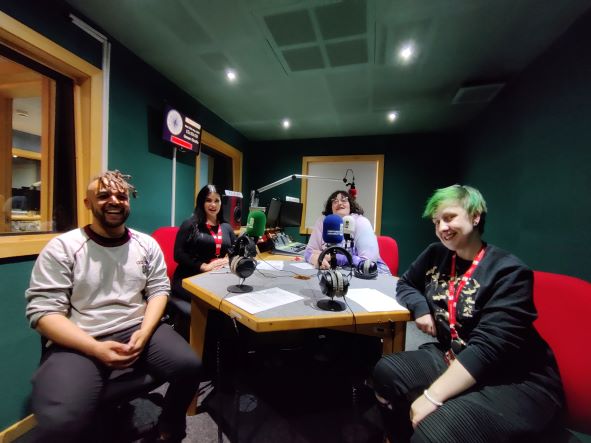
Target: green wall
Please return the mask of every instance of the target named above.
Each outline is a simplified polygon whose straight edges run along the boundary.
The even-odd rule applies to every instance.
[[[28,327],[24,314],[25,305],[24,292],[28,284],[33,262],[29,259],[22,260],[0,260],[0,307],[2,318],[0,325],[0,392],[2,392],[2,401],[0,401],[0,430],[1,430],[28,415],[28,399],[31,388],[30,379],[39,361],[40,342],[38,334]]]
[[[139,197],[132,202],[132,214],[129,220],[130,226],[149,233],[158,227],[170,224],[170,212],[172,169],[172,148],[161,139],[163,106],[166,101],[194,118],[209,132],[240,150],[245,149],[246,139],[222,120],[115,41],[112,42],[109,141],[109,168],[119,169],[132,175],[132,181],[139,190]],[[3,394],[0,404],[0,431],[29,414],[30,379],[39,361],[39,339],[37,333],[29,328],[24,317],[24,296],[35,257],[15,260],[0,260],[0,304],[3,320],[0,324],[0,390]],[[71,10],[61,1],[22,0],[2,3],[1,10],[98,67],[101,63],[101,47],[97,42],[73,25],[67,17]],[[193,153],[179,154],[177,166],[177,201],[176,221],[177,225],[192,212],[193,206],[195,168]]]
[[[154,70],[143,63],[132,53],[120,45],[113,44],[111,63],[109,149],[109,167],[127,172],[132,176],[132,181],[138,190],[138,198],[132,201],[132,210],[128,225],[146,232],[151,232],[157,227],[170,225],[172,178],[172,161],[173,147],[162,139],[163,108],[165,103],[169,103],[202,124],[202,128],[215,135],[241,151],[245,149],[246,139],[228,125]],[[195,154],[188,152],[177,154],[176,181],[176,205],[175,222],[177,226],[192,213],[194,206],[195,172]]]
[[[431,222],[421,219],[422,210],[425,201],[435,188],[455,183],[459,180],[458,170],[453,165],[449,168],[440,167],[448,160],[448,152],[455,151],[456,142],[454,137],[443,135],[394,135],[390,136],[380,136],[281,141],[274,141],[251,143],[246,168],[251,171],[257,170],[256,177],[248,177],[244,190],[255,189],[294,173],[301,173],[302,156],[328,155],[383,154],[385,159],[384,172],[381,234],[394,237],[399,244],[400,272],[404,271],[408,266],[427,245],[436,239],[433,233]],[[301,184],[300,180],[295,180],[261,194],[261,203],[267,202],[273,197],[280,195],[300,196]],[[256,152],[273,153],[272,157],[256,155]],[[260,168],[261,162],[267,162],[271,167]],[[294,236],[294,231],[290,232]]]
[[[587,226],[591,216],[590,194],[591,190],[591,126],[590,122],[591,96],[591,56],[588,46],[591,39],[591,14],[587,13],[516,79],[505,90],[482,117],[466,132],[464,146],[466,154],[466,181],[481,189],[489,205],[489,216],[485,236],[489,241],[513,252],[534,269],[571,275],[591,281],[590,253],[591,247],[591,232]]]

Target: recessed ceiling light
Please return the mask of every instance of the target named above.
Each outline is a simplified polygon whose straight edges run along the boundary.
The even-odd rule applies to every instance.
[[[236,72],[233,70],[230,69],[226,70],[226,76],[228,80],[228,81],[232,82],[236,81],[237,77]]]
[[[390,112],[389,112],[387,116],[388,121],[393,122],[398,119],[398,112],[394,111]]]
[[[404,43],[400,48],[398,52],[398,58],[401,62],[405,64],[411,62],[414,58],[416,54],[416,49],[414,44],[412,43]]]
[[[291,123],[289,119],[285,119],[282,121],[282,125],[284,129],[289,129],[291,125]]]
[[[14,155],[13,153],[12,157],[14,158],[18,158],[18,155]]]

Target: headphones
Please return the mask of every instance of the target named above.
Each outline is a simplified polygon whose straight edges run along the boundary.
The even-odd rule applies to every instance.
[[[377,263],[373,261],[368,259],[362,259],[354,269],[354,273],[355,277],[368,280],[377,278],[378,274],[378,268]]]
[[[337,297],[343,297],[346,295],[352,275],[352,255],[345,249],[338,246],[333,246],[322,251],[318,258],[318,267],[319,267],[317,275],[322,293],[330,298]],[[320,267],[324,258],[328,254],[336,253],[338,252],[342,254],[347,258],[350,270],[348,275],[344,275],[342,272],[335,269],[321,270]]]
[[[256,260],[254,258],[256,255],[256,246],[253,240],[249,236],[243,235],[238,238],[233,246],[229,251],[230,261],[229,265],[231,272],[238,276],[240,278],[245,279],[251,276],[255,271],[257,264]]]

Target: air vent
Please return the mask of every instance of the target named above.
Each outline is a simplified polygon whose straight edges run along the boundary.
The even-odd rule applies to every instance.
[[[459,89],[452,101],[452,104],[467,104],[484,103],[492,101],[493,99],[504,86],[504,83],[496,83],[492,84],[480,85],[462,87]]]

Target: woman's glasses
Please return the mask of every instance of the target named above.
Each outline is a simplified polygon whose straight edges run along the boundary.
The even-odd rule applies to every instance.
[[[349,202],[349,198],[346,196],[342,196],[339,198],[335,198],[331,199],[332,204],[339,203],[345,203]]]

